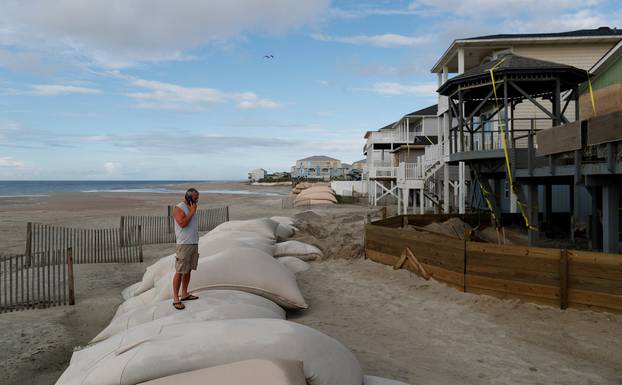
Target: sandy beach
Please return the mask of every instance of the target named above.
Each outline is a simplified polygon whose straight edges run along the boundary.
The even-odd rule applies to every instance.
[[[303,213],[306,209],[281,209],[281,201],[290,189],[285,186],[247,186],[237,182],[196,186],[200,189],[245,190],[254,194],[201,194],[202,206],[229,205],[231,219],[245,219],[275,215],[290,216],[297,215],[305,222],[296,238],[316,244],[324,250],[325,260],[313,262],[310,270],[299,275],[299,285],[311,308],[302,312],[288,314],[289,319],[315,328],[338,339],[354,352],[366,373],[391,378],[413,384],[622,384],[622,316],[614,314],[571,309],[564,311],[548,307],[459,292],[433,280],[425,281],[415,275],[366,260],[362,257],[363,219],[369,210],[366,206],[340,205],[314,210],[315,214]],[[76,306],[0,314],[0,337],[4,344],[0,357],[0,384],[53,384],[67,366],[74,347],[84,345],[108,324],[121,300],[121,290],[140,279],[146,267],[157,259],[172,253],[174,245],[146,245],[144,264],[76,265]],[[180,201],[179,194],[133,193],[58,193],[43,197],[0,199],[0,249],[5,253],[23,253],[26,223],[30,221],[78,227],[100,227],[116,225],[122,214],[162,215],[166,213],[166,206]]]

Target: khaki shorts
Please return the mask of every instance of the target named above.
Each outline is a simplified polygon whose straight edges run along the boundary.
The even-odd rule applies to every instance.
[[[197,269],[199,255],[198,250],[198,244],[176,244],[176,257],[175,270],[179,273],[186,274],[193,270]]]

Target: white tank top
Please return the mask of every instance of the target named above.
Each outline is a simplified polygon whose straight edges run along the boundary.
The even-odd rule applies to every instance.
[[[198,244],[199,237],[198,232],[198,222],[196,212],[187,226],[183,228],[174,220],[175,225],[176,243],[179,244]],[[187,216],[189,212],[189,207],[185,202],[181,202],[175,207],[179,207]]]

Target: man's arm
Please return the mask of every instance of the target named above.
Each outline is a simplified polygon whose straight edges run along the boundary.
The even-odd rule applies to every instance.
[[[186,215],[181,208],[180,208],[176,206],[173,211],[173,215],[178,225],[183,228],[187,226],[190,222],[197,209],[197,205],[192,203],[189,207],[189,213]]]

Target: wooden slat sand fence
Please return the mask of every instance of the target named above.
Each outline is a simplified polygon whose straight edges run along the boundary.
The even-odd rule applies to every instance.
[[[86,229],[55,226],[35,223],[28,223],[27,230],[26,253],[26,264],[30,256],[34,259],[38,255],[59,254],[62,261],[67,259],[67,250],[71,247],[73,254],[73,263],[79,264],[92,263],[134,263],[143,261],[142,238],[142,230],[139,225],[123,229],[117,228]]]
[[[561,249],[494,244],[464,240],[441,234],[402,228],[398,227],[404,218],[393,217],[383,221],[378,221],[365,225],[365,248],[367,257],[374,261],[396,267],[405,249],[410,249],[425,271],[432,274],[433,278],[461,291],[490,295],[503,298],[511,298],[556,306],[564,309],[568,307],[584,307],[618,312],[622,311],[622,255]],[[404,267],[412,271],[416,271],[410,263],[403,263]]]
[[[29,256],[24,255],[0,256],[0,313],[36,308],[43,308],[62,305],[73,305],[75,301],[74,290],[72,250],[50,250],[46,252],[35,253]]]
[[[197,210],[196,215],[198,219],[198,223],[199,231],[210,231],[219,225],[230,220],[229,215],[229,206],[222,206],[220,207],[211,207]],[[167,206],[167,217],[171,218],[170,222],[171,226],[167,231],[174,233],[174,226],[172,218],[174,206]]]
[[[131,242],[126,236],[131,239],[136,237],[132,232],[140,226],[142,230],[142,240],[143,244],[152,244],[175,243],[174,219],[172,216],[174,206],[167,206],[167,216],[122,216],[120,220],[120,225],[122,237],[122,244],[127,244]],[[229,221],[229,206],[223,206],[221,207],[213,207],[197,210],[196,216],[198,221],[198,225],[199,231],[210,231],[220,224]]]

